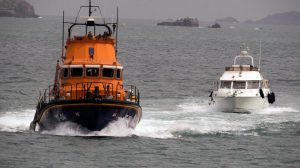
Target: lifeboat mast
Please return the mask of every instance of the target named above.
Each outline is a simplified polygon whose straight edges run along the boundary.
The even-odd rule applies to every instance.
[[[65,24],[71,24],[71,25],[68,29],[68,39],[72,38],[71,37],[71,30],[74,26],[79,25],[86,25],[86,35],[87,33],[87,28],[91,26],[93,26],[94,28],[94,33],[95,35],[95,26],[105,26],[108,30],[110,35],[113,33],[108,25],[112,25],[113,31],[114,32],[116,33],[115,37],[116,41],[115,46],[116,55],[117,57],[118,47],[118,23],[119,17],[118,6],[117,9],[117,15],[116,22],[107,23],[106,24],[104,19],[104,24],[96,24],[93,17],[92,16],[92,12],[93,14],[92,8],[97,8],[99,11],[100,15],[102,15],[101,12],[100,6],[96,5],[91,5],[91,0],[89,0],[89,5],[87,6],[80,6],[80,8],[75,19],[75,22],[65,22],[65,17],[64,12],[63,10],[63,15],[62,34],[62,57],[61,55],[62,61],[64,61],[65,39],[64,34],[64,30]],[[80,12],[82,8],[88,8],[88,21],[85,23],[77,23]]]

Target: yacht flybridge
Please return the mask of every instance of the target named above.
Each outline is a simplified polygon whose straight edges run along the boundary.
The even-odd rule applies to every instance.
[[[275,95],[270,88],[269,81],[263,77],[260,71],[259,67],[255,67],[254,64],[253,57],[248,54],[248,48],[241,47],[241,50],[239,55],[235,57],[233,65],[225,68],[225,71],[219,79],[214,84],[214,88],[210,95],[210,105],[214,104],[218,109],[224,112],[234,112],[249,113],[256,110],[264,108],[271,104],[275,101]],[[243,62],[250,62],[245,64],[239,64],[238,61]]]
[[[99,6],[92,6],[90,0],[88,6],[80,6],[80,8],[87,8],[90,13],[84,22],[77,22],[78,15],[73,23],[63,21],[63,30],[65,24],[69,24],[67,40],[62,53],[62,64],[57,61],[54,83],[40,95],[34,118],[30,126],[30,130],[51,130],[56,128],[59,124],[67,122],[75,123],[90,131],[97,131],[101,130],[111,123],[121,118],[125,119],[128,128],[135,128],[142,116],[142,110],[140,106],[139,90],[135,86],[131,85],[127,86],[123,84],[123,66],[118,62],[117,55],[118,16],[116,22],[108,23],[101,17],[102,23],[96,23],[96,18],[91,14],[98,9],[100,10]],[[73,29],[79,27],[76,32],[79,30],[84,31],[79,35],[73,35]]]

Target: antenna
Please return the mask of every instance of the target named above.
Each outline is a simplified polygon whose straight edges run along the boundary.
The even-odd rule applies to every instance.
[[[261,38],[260,40],[260,45],[259,58],[259,62],[258,71],[260,71],[261,63]]]
[[[91,0],[89,0],[89,17],[90,17],[92,13],[91,8]]]
[[[62,48],[61,55],[62,53],[61,57],[63,61],[64,55],[64,22],[65,24],[64,19],[64,10],[63,12],[63,18],[62,31]]]
[[[80,6],[79,12],[78,10],[75,20],[75,22],[76,24],[79,17],[79,13],[80,14],[82,8],[88,8],[89,9],[88,14],[89,12],[89,18],[91,16],[93,12],[97,10],[95,9],[98,9],[101,16],[102,16],[102,15],[101,11],[100,6],[96,6],[92,5],[91,0],[89,0],[89,5],[87,6]],[[94,10],[94,11],[92,10],[93,8]]]
[[[117,8],[117,16],[116,23],[117,21],[116,32],[116,52],[115,50],[117,56],[118,48],[118,30],[119,24],[119,20],[118,7]]]

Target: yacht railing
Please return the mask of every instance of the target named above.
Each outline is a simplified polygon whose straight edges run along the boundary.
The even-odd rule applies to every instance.
[[[251,65],[246,66],[244,65],[240,65],[242,66],[237,66],[225,67],[225,71],[258,71],[258,68],[257,67],[249,66]]]

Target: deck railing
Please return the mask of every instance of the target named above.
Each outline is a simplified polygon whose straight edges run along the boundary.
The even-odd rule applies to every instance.
[[[258,68],[257,67],[253,67],[249,66],[250,67],[237,66],[239,67],[225,67],[225,71],[258,71]]]
[[[43,90],[43,95],[41,90],[40,92],[39,101],[39,106],[53,101],[66,100],[76,100],[101,99],[125,101],[133,102],[139,104],[140,100],[140,96],[139,91],[136,86],[132,85],[118,85],[116,88],[112,83],[98,82],[80,82],[82,83],[70,84],[64,84],[59,87],[54,85],[49,85],[48,89]]]

